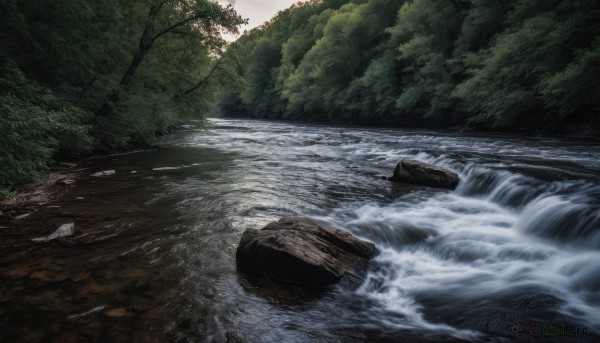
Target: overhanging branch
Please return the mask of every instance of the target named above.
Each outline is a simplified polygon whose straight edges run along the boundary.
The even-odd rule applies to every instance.
[[[185,96],[186,95],[194,91],[202,86],[212,75],[218,68],[220,64],[225,56],[225,54],[224,53],[217,61],[211,70],[208,75],[201,80],[193,87],[184,92]]]

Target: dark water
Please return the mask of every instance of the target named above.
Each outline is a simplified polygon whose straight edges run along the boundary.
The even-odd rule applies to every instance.
[[[160,149],[86,162],[83,178],[26,218],[3,225],[0,231],[0,342],[25,341],[319,342],[410,341],[598,341],[600,324],[600,147],[592,143],[541,138],[458,134],[439,132],[313,126],[242,120],[214,120],[212,129],[184,132],[168,137]],[[235,272],[235,250],[242,232],[285,216],[309,216],[374,242],[380,250],[364,281],[346,280],[319,293]],[[379,178],[390,175],[398,159],[416,159],[449,168],[461,174],[461,185],[453,192],[390,183]],[[28,239],[43,236],[67,221],[77,223],[76,245],[32,244]],[[559,336],[547,331],[544,336],[534,336],[527,328],[537,326],[585,330],[587,335]],[[116,175],[96,178],[87,175],[108,168],[118,171]]]

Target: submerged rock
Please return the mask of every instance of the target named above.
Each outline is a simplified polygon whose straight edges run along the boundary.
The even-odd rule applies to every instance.
[[[90,175],[94,177],[106,176],[110,176],[116,174],[116,171],[114,170],[106,170],[108,171],[97,172]]]
[[[75,181],[71,179],[63,178],[56,181],[55,184],[60,185],[70,185],[75,183]]]
[[[414,160],[401,160],[396,166],[393,176],[388,181],[407,183],[439,188],[455,189],[458,184],[459,180],[458,174],[446,169],[422,162]]]
[[[296,282],[310,286],[322,286],[334,283],[340,279],[346,272],[376,255],[377,251],[376,247],[371,243],[363,241],[346,232],[313,222],[307,219],[291,218],[285,218],[276,222],[272,222],[261,230],[249,229],[244,232],[237,250],[236,257],[238,268],[269,275],[281,280]]]
[[[29,217],[32,213],[33,212],[28,212],[30,213],[21,214],[13,217],[12,219],[19,220],[25,219],[25,218]]]
[[[75,232],[75,227],[74,223],[67,223],[69,224],[64,224],[59,227],[58,229],[48,236],[47,237],[37,238],[31,239],[32,242],[48,242],[55,239],[63,237],[72,236]]]

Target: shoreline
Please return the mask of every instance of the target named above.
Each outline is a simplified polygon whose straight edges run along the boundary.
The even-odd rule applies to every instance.
[[[25,218],[42,206],[53,200],[60,198],[62,190],[66,187],[77,182],[86,168],[79,168],[81,162],[74,163],[70,162],[60,162],[55,166],[51,167],[48,171],[42,172],[33,180],[17,185],[12,196],[5,198],[0,198],[0,222],[8,222]]]
[[[75,162],[55,162],[47,171],[39,172],[38,176],[32,180],[24,182],[16,186],[11,197],[0,197],[0,223],[22,218],[36,211],[38,207],[42,206],[51,201],[60,198],[62,190],[72,185],[76,185],[79,179],[83,176],[88,168],[80,166],[87,161],[92,161],[115,156],[122,156],[147,151],[157,150],[158,146],[151,146],[146,149],[139,149],[139,147],[132,147],[132,150],[110,154],[98,154],[85,157]]]

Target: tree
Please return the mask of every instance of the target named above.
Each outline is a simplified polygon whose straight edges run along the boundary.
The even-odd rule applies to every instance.
[[[96,112],[96,116],[107,116],[111,111],[113,106],[119,99],[119,88],[128,86],[142,61],[158,39],[167,34],[174,33],[180,28],[186,26],[191,30],[203,36],[210,48],[217,49],[223,46],[224,42],[220,37],[219,33],[223,30],[233,33],[237,33],[237,27],[248,22],[237,14],[231,4],[224,8],[214,1],[206,0],[163,0],[150,6],[148,16],[139,42],[139,46],[132,59],[130,64],[118,84],[118,88],[111,92],[107,100]],[[170,3],[169,7],[165,6]]]
[[[221,31],[236,31],[238,25],[246,22],[230,7],[222,7],[214,0],[7,0],[0,3],[0,66],[4,72],[0,76],[2,104],[0,130],[4,135],[0,140],[0,187],[7,187],[30,178],[54,158],[73,156],[94,150],[102,152],[124,150],[136,145],[147,145],[158,135],[168,132],[180,117],[205,118],[218,88],[216,76],[226,77],[230,69],[221,67],[220,59],[227,45],[220,36]]]

